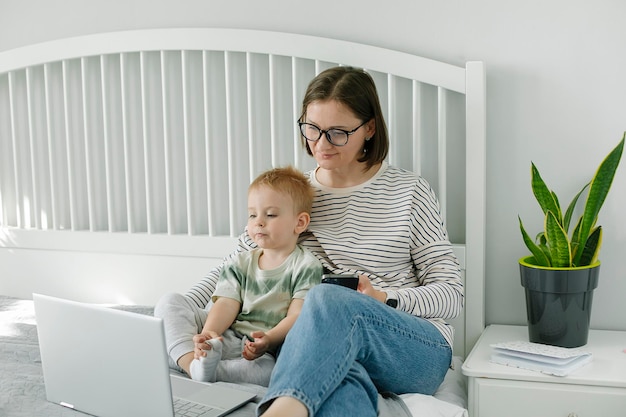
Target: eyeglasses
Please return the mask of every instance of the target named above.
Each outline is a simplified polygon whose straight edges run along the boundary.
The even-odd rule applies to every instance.
[[[311,142],[317,142],[324,133],[328,142],[335,146],[343,146],[347,144],[350,135],[354,134],[359,128],[365,125],[368,122],[366,121],[351,131],[347,131],[342,129],[333,129],[323,130],[316,126],[310,123],[298,122],[301,134],[307,140]]]

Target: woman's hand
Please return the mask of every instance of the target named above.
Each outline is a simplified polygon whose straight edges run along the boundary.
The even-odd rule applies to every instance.
[[[359,283],[357,289],[358,292],[362,293],[378,300],[384,303],[387,297],[386,292],[377,290],[373,287],[369,278],[364,275],[359,275]]]
[[[253,360],[261,356],[267,352],[271,346],[271,342],[269,336],[264,332],[260,331],[256,331],[251,333],[250,337],[255,338],[253,342],[247,339],[245,341],[244,348],[242,354],[243,357],[248,360]]]
[[[204,331],[203,333],[195,335],[193,338],[194,346],[194,358],[199,359],[202,357],[206,356],[205,350],[209,350],[212,348],[210,344],[206,343],[209,340],[214,339],[218,339],[223,340],[223,338],[217,333],[213,331]]]

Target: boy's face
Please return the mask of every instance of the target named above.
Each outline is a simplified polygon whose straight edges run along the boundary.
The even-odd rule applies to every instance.
[[[292,198],[285,193],[278,192],[266,186],[259,186],[250,190],[248,194],[248,234],[259,247],[266,249],[283,249],[292,250],[297,241],[298,235],[302,230],[298,227],[301,222],[299,214],[296,212]]]

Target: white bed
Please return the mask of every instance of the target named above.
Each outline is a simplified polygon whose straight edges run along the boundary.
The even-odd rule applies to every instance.
[[[184,292],[235,247],[236,236],[244,229],[246,186],[258,173],[270,167],[291,164],[305,171],[315,163],[299,146],[296,123],[305,86],[317,72],[337,64],[364,67],[375,77],[391,135],[390,163],[422,174],[434,187],[441,201],[452,241],[464,272],[466,296],[464,314],[454,321],[456,332],[454,352],[458,362],[469,352],[484,327],[485,172],[485,74],[482,62],[468,62],[463,68],[387,49],[330,39],[291,34],[250,30],[197,28],[193,29],[158,29],[107,33],[52,41],[0,53],[0,294],[30,300],[32,291],[96,303],[154,305],[159,296],[170,291]],[[415,416],[434,406],[432,415],[464,415],[465,411],[448,406],[459,398],[467,398],[459,366],[446,381],[453,388],[447,402],[412,394],[403,398]]]

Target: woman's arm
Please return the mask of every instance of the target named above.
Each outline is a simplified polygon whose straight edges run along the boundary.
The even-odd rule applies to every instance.
[[[418,285],[411,287],[388,291],[387,296],[398,300],[397,308],[417,316],[428,318],[439,318],[446,319],[456,317],[462,311],[464,297],[463,286],[459,264],[448,237],[437,198],[432,188],[423,178],[419,178],[413,189],[411,208],[413,218],[410,237],[410,254],[415,270],[415,278]]]
[[[420,285],[415,287],[395,290],[389,290],[387,295],[398,300],[398,308],[411,314],[426,318],[440,318],[447,319],[457,317],[462,310],[464,301],[464,290],[458,261],[452,250],[451,243],[447,242],[435,242],[430,245],[421,248],[413,257],[418,269],[417,279]]]
[[[246,230],[239,236],[237,248],[224,259],[221,264],[214,268],[204,277],[197,283],[188,290],[184,295],[191,299],[201,308],[204,308],[208,305],[215,290],[219,275],[225,264],[240,253],[246,251],[256,248],[257,246],[249,237]]]
[[[441,318],[446,319],[453,318],[459,315],[463,306],[464,297],[462,281],[453,268],[449,271],[439,268],[439,271],[433,271],[427,274],[421,286],[399,289],[389,289],[381,290],[374,288],[369,277],[365,275],[360,275],[358,291],[374,298],[384,303],[390,298],[398,301],[398,309],[420,317],[429,318]]]

